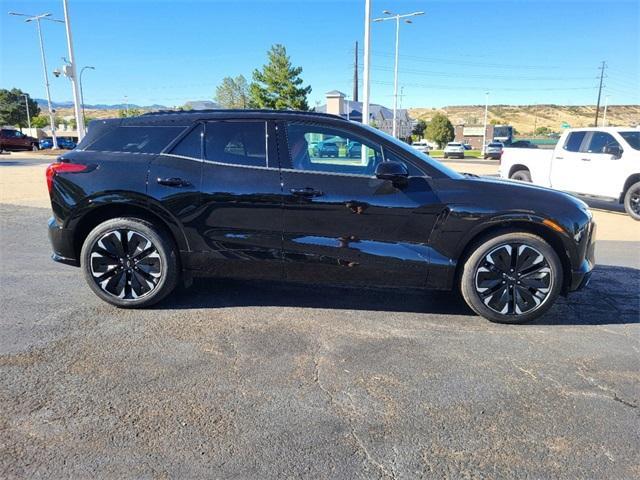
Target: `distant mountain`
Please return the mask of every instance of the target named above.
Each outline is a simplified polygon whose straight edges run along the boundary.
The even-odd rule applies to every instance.
[[[118,110],[127,108],[127,104],[122,103],[120,104],[85,104],[85,109],[104,110]],[[155,104],[147,106],[142,106],[135,104],[128,104],[128,108],[132,108],[148,110],[156,110],[167,109],[167,107],[163,105]],[[60,102],[52,101],[52,108],[57,109],[73,108],[74,104],[70,101],[66,101]],[[36,98],[35,100],[41,109],[48,109],[48,104],[46,99],[42,99]]]

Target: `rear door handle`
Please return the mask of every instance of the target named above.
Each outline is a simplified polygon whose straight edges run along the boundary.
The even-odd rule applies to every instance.
[[[307,198],[322,196],[324,192],[317,190],[310,187],[307,187],[303,188],[294,188],[290,189],[290,191],[293,195],[303,197],[309,197]]]
[[[191,186],[191,183],[187,181],[180,178],[174,177],[170,177],[172,178],[159,178],[157,179],[157,183],[161,185],[173,187],[186,187]]]
[[[581,158],[581,161],[591,161],[591,159],[589,158]]]

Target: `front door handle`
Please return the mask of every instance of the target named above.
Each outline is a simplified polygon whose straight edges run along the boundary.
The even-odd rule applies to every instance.
[[[294,188],[290,189],[290,191],[293,195],[302,197],[306,197],[308,198],[322,196],[324,192],[317,190],[310,187],[307,187],[303,188]]]
[[[581,161],[591,161],[591,159],[589,158],[581,158]]]
[[[191,182],[175,177],[169,178],[158,178],[157,183],[161,185],[173,187],[186,187],[191,186]]]

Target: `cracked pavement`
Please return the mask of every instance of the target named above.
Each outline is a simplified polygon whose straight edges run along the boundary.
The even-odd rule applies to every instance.
[[[638,478],[640,474],[640,246],[638,242],[600,242],[597,256],[603,260],[587,289],[562,300],[540,321],[524,326],[494,325],[472,314],[454,294],[346,289],[204,279],[148,311],[118,310],[98,300],[83,283],[79,270],[50,262],[45,229],[48,209],[0,204],[1,271],[0,276],[0,478],[396,478]],[[627,267],[613,265],[622,257]]]

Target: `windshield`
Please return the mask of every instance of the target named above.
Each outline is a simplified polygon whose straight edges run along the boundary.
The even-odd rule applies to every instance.
[[[367,125],[358,125],[374,134],[382,137],[409,155],[413,158],[416,158],[428,164],[432,168],[453,179],[462,179],[464,176],[427,155],[413,148],[409,145],[380,130],[379,130]]]
[[[640,150],[640,131],[628,131],[626,132],[619,132],[623,138],[632,148],[636,150]]]
[[[462,145],[458,143],[448,143],[448,146],[454,147],[458,147]]]

